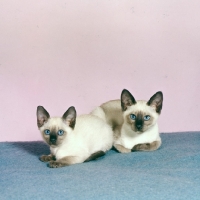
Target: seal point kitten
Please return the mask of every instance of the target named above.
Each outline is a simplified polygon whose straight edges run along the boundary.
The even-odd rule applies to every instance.
[[[114,133],[114,146],[119,152],[123,153],[127,153],[133,151],[151,151],[155,150],[159,148],[161,144],[161,140],[158,129],[157,121],[162,109],[163,101],[163,95],[161,91],[154,94],[148,101],[140,100],[136,101],[132,94],[128,90],[124,89],[121,94],[121,99],[107,102],[96,108],[92,113],[92,114],[100,117],[106,121],[112,128]]]
[[[53,168],[62,167],[74,164],[85,162],[99,158],[101,156],[105,155],[105,152],[109,150],[112,146],[113,142],[113,135],[110,126],[106,124],[103,120],[96,116],[90,115],[83,115],[76,117],[76,111],[73,106],[68,109],[63,115],[62,117],[50,117],[49,113],[41,106],[37,106],[37,124],[43,138],[43,139],[50,147],[51,155],[41,155],[40,160],[44,162],[49,162],[49,167]]]

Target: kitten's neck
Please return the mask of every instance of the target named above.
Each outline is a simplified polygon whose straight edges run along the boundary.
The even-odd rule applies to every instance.
[[[149,128],[145,131],[141,132],[137,131],[136,133],[131,127],[130,124],[128,124],[124,123],[122,126],[121,133],[122,135],[126,135],[126,137],[135,137],[139,135],[143,134],[147,132],[149,132],[153,129],[157,127],[158,127],[157,121],[156,123]]]
[[[50,150],[52,154],[56,156],[56,155],[60,148],[61,150],[63,147],[67,147],[68,146],[70,142],[74,141],[75,134],[72,133],[75,131],[71,131],[70,133],[69,131],[67,137],[64,138],[61,144],[58,145],[53,147],[51,146],[50,145]]]
[[[59,147],[52,147],[50,146],[51,155],[52,153],[55,157],[57,151]]]

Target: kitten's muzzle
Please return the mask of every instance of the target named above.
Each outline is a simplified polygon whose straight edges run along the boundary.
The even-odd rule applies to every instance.
[[[139,131],[141,131],[143,127],[143,125],[139,124],[137,124],[136,127],[138,130]]]
[[[144,121],[143,120],[143,114],[142,113],[138,113],[136,119],[135,123],[135,127],[136,127],[138,131],[142,131]]]
[[[54,145],[56,144],[57,138],[55,135],[50,135],[50,143]]]

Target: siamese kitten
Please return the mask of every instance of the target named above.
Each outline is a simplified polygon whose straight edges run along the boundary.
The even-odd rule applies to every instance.
[[[42,136],[44,140],[50,147],[51,155],[41,155],[40,160],[44,162],[49,162],[49,167],[54,168],[62,167],[74,164],[92,160],[104,155],[107,150],[111,149],[113,142],[113,135],[111,127],[104,122],[103,120],[96,116],[90,115],[83,115],[76,118],[76,111],[74,107],[70,107],[63,115],[62,117],[52,117],[51,119],[49,113],[41,106],[37,106],[37,124]]]
[[[121,94],[121,100],[115,100],[107,102],[98,107],[90,113],[100,117],[105,121],[112,127],[114,134],[114,146],[119,152],[124,153],[128,153],[132,151],[151,151],[155,150],[159,148],[161,144],[161,140],[158,129],[157,120],[161,112],[163,100],[163,96],[162,92],[158,92],[155,94],[147,101],[140,100],[136,101],[132,94],[128,90],[124,89]]]

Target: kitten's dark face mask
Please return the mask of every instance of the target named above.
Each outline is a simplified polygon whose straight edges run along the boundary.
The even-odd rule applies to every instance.
[[[44,135],[43,136],[45,140],[49,145],[53,147],[58,146],[61,144],[62,144],[63,139],[65,138],[67,133],[63,130],[58,127],[52,127],[49,129],[45,129],[43,132]]]
[[[127,120],[134,132],[136,132],[141,133],[145,131],[151,126],[154,121],[154,120],[153,116],[150,116],[150,114],[144,113],[141,111],[137,112],[133,113],[135,114],[132,113],[127,116]]]

